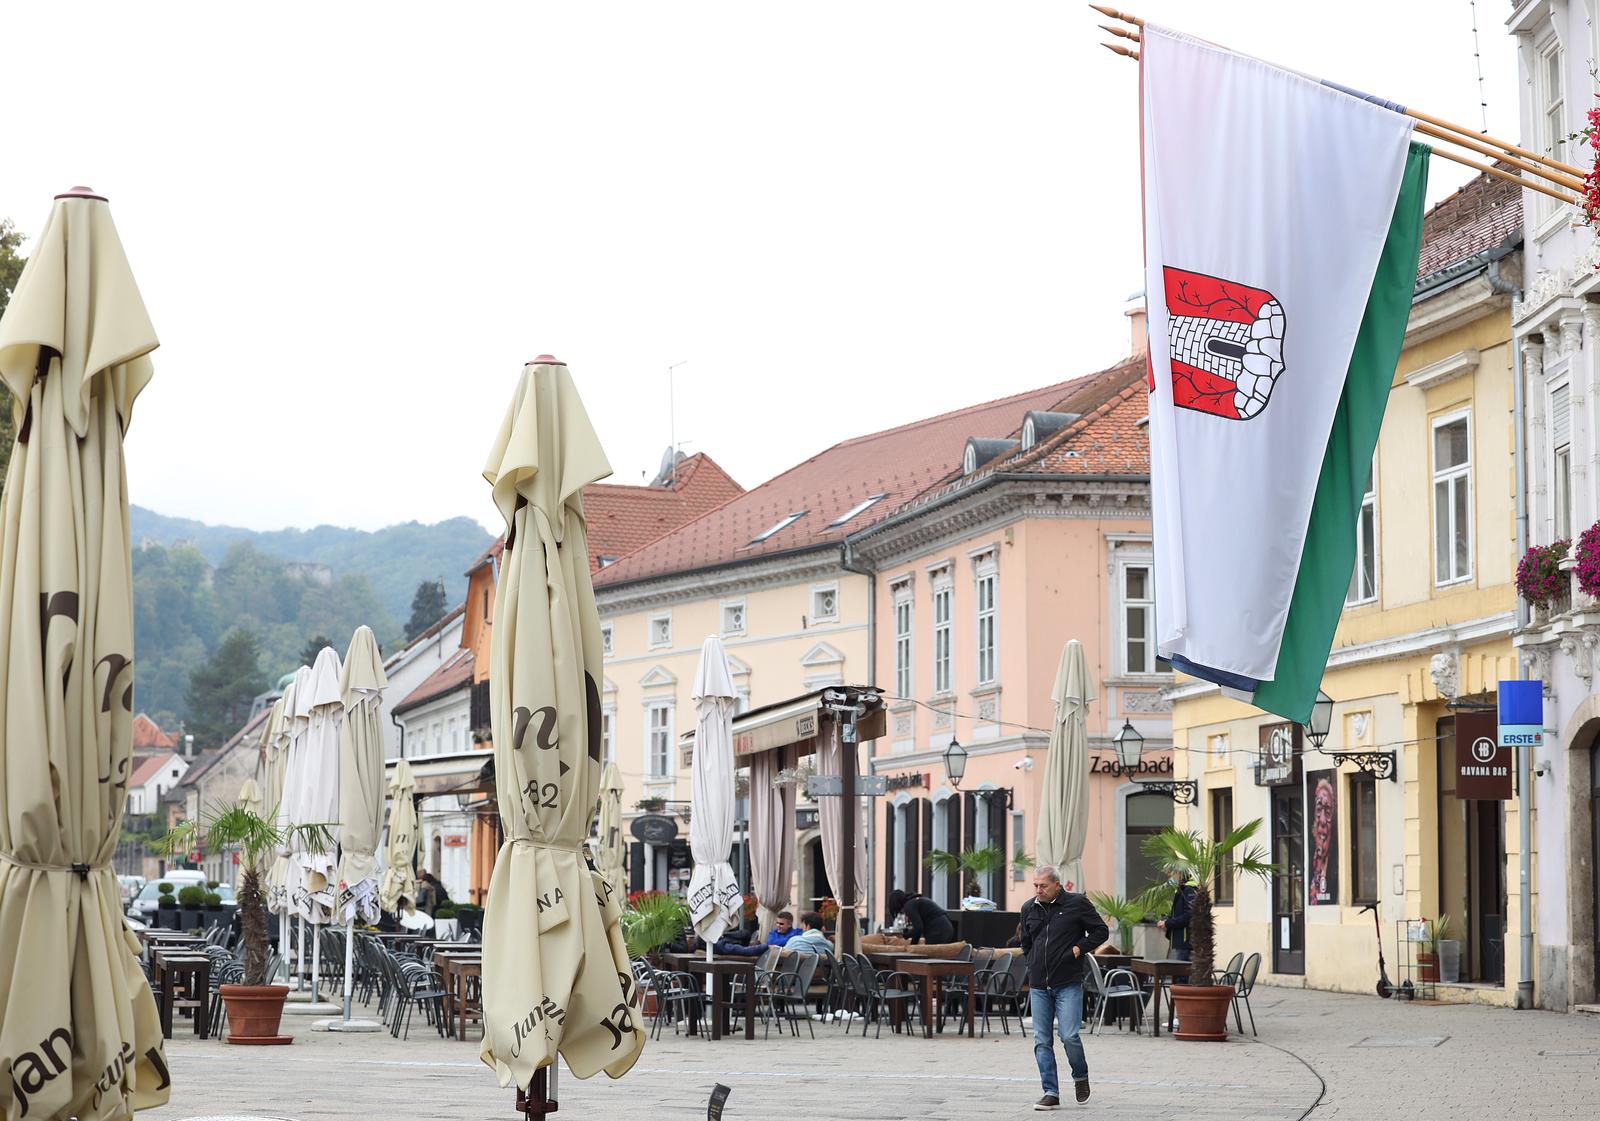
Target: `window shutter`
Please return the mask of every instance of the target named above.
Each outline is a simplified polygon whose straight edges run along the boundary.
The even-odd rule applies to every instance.
[[[990,799],[990,844],[998,848],[1006,862],[993,878],[993,900],[999,910],[1004,910],[1006,906],[1005,898],[1007,873],[1010,853],[1007,849],[1007,822],[1008,814],[1001,796],[1004,792],[996,789]]]
[[[1570,385],[1562,385],[1551,392],[1549,429],[1552,449],[1559,448],[1570,444],[1571,434]]]
[[[892,803],[885,801],[885,822],[883,836],[883,847],[885,855],[885,897],[898,887],[895,863],[895,840],[896,808]],[[887,915],[885,921],[892,922],[894,915]]]
[[[921,862],[919,844],[921,836],[920,817],[920,802],[913,800],[907,804],[907,833],[905,849],[906,866],[902,871],[904,887],[908,894],[918,892],[920,883],[919,866]]]
[[[934,871],[922,859],[934,847],[932,802],[923,798],[919,803],[922,839],[920,863],[922,863],[921,876],[923,885],[922,890],[925,895],[932,896],[934,891]]]
[[[644,846],[642,842],[634,841],[629,844],[629,892],[643,891],[644,887]]]
[[[961,797],[957,795],[948,801],[946,813],[947,828],[946,849],[958,855],[962,850],[962,841],[963,833],[962,820],[963,802]],[[947,898],[958,902],[961,897],[960,873],[958,869],[947,876]]]

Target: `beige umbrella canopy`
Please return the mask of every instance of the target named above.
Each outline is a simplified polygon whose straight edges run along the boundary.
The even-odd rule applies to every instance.
[[[414,911],[417,889],[413,866],[418,838],[415,805],[413,800],[414,778],[408,762],[402,759],[397,762],[389,780],[391,803],[387,829],[387,843],[384,868],[379,895],[382,911],[399,912],[403,903],[407,912]]]
[[[1095,696],[1082,643],[1072,638],[1064,648],[1052,692],[1056,710],[1050,733],[1036,838],[1036,859],[1040,865],[1055,865],[1067,890],[1081,893],[1086,890],[1081,862],[1088,829],[1089,760],[1086,725],[1087,709]]]
[[[340,735],[340,854],[336,911],[347,921],[358,912],[369,921],[377,920],[378,865],[376,857],[382,825],[384,786],[383,733],[381,721],[382,694],[388,683],[374,634],[367,625],[356,629],[343,663],[340,686],[346,712]]]
[[[507,837],[497,856],[484,918],[484,1061],[495,1068],[501,1084],[529,1088],[536,1071],[552,1063],[558,1050],[576,1077],[587,1078],[601,1070],[617,1078],[633,1067],[645,1038],[632,1009],[636,995],[620,928],[621,907],[583,857],[599,790],[601,637],[591,584],[581,490],[611,472],[566,366],[546,356],[526,365],[484,471],[506,525],[492,639],[491,711],[499,814]]]
[[[626,881],[624,867],[624,842],[622,834],[622,801],[624,786],[622,774],[614,763],[608,763],[602,773],[598,827],[598,866],[603,879],[613,897],[619,899],[626,899]]]
[[[291,760],[303,738],[304,721],[295,717],[297,691],[309,691],[310,667],[300,666],[274,707],[277,713],[276,722],[269,716],[269,724],[276,761],[269,773],[269,811],[280,833],[290,824],[289,792],[286,785]],[[277,847],[267,879],[266,900],[269,911],[288,917],[290,911],[291,865],[287,841]]]
[[[81,187],[58,198],[0,324],[0,375],[20,406],[18,437],[4,488],[0,544],[0,948],[0,1113],[8,1120],[75,1116],[82,1121],[120,1118],[168,1100],[169,1080],[156,1007],[137,960],[138,945],[125,923],[111,860],[120,832],[132,755],[133,636],[128,506],[122,446],[135,398],[153,375],[148,354],[158,345],[104,200]]]

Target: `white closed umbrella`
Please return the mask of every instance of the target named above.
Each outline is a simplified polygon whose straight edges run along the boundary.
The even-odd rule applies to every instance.
[[[275,738],[277,746],[277,773],[269,775],[269,794],[276,792],[271,811],[281,838],[293,818],[291,806],[297,789],[290,779],[303,748],[308,718],[298,712],[297,695],[310,695],[310,667],[300,666],[297,670],[279,703],[282,707]],[[277,846],[268,880],[267,902],[268,910],[279,915],[281,939],[288,940],[293,929],[294,913],[291,900],[295,885],[295,868],[285,839]],[[300,920],[291,980],[294,990],[300,988],[303,962],[304,922]],[[289,969],[287,951],[284,968]]]
[[[620,902],[626,898],[622,830],[622,799],[624,786],[621,772],[615,763],[607,763],[602,773],[600,796],[600,808],[597,830],[597,865],[610,895]]]
[[[394,913],[414,911],[417,888],[413,866],[416,854],[417,836],[417,820],[413,796],[415,783],[409,763],[401,758],[396,764],[389,780],[391,803],[388,817],[385,862],[379,893],[381,910]]]
[[[1057,867],[1066,890],[1082,893],[1085,889],[1082,858],[1088,827],[1089,803],[1089,773],[1087,707],[1096,698],[1084,649],[1080,641],[1071,639],[1064,648],[1051,695],[1057,707],[1050,731],[1036,838],[1036,859],[1039,864]]]
[[[743,903],[729,857],[733,842],[736,811],[732,719],[737,697],[723,644],[718,636],[708,636],[703,643],[693,691],[697,719],[692,772],[692,809],[690,839],[694,865],[688,895],[691,918],[698,934],[706,943],[707,960],[711,959],[712,945],[729,926],[737,925]]]

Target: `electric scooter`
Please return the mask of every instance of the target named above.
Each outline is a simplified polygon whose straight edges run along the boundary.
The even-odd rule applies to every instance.
[[[1380,977],[1376,985],[1376,992],[1382,998],[1389,998],[1394,993],[1394,988],[1387,975],[1382,946],[1381,929],[1375,904],[1369,904],[1361,909],[1373,912],[1375,933],[1377,937]]]

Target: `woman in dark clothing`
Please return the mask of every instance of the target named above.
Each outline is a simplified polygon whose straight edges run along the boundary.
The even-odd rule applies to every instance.
[[[956,940],[955,926],[944,909],[927,897],[917,894],[904,899],[899,912],[905,916],[907,924],[907,936],[913,943],[920,942],[930,945],[951,943]]]

